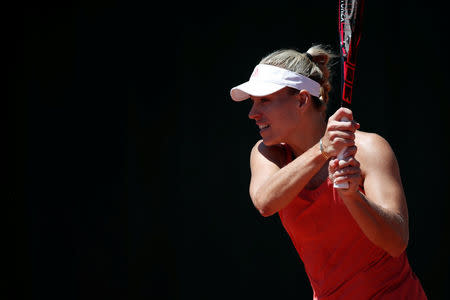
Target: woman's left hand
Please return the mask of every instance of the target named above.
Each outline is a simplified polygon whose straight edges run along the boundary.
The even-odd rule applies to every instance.
[[[336,158],[332,159],[329,163],[329,175],[331,180],[335,183],[341,183],[348,182],[349,186],[347,189],[338,189],[339,195],[344,196],[348,194],[352,194],[359,191],[359,188],[362,184],[362,176],[360,167],[360,163],[356,160],[354,154],[350,156],[346,156],[342,161]]]

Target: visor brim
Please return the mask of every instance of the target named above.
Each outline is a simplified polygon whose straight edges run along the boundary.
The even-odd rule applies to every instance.
[[[245,100],[252,96],[259,97],[266,96],[274,93],[280,90],[285,87],[285,85],[275,84],[277,83],[266,82],[252,81],[248,81],[235,87],[231,89],[230,94],[232,99],[237,102]]]

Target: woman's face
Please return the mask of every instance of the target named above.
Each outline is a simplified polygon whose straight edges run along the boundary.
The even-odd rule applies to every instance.
[[[260,130],[260,134],[263,139],[264,144],[269,146],[289,141],[289,136],[295,133],[299,126],[299,102],[298,102],[295,94],[290,93],[288,89],[286,88],[270,95],[262,97],[251,97],[253,104],[249,114],[249,118],[255,120]]]

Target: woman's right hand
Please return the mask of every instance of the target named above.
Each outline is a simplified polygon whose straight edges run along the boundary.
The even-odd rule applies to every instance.
[[[360,128],[360,124],[354,121],[353,118],[352,112],[350,109],[341,107],[328,119],[327,127],[324,135],[322,138],[322,143],[324,151],[329,157],[335,157],[344,149],[355,145],[355,131]],[[341,121],[341,119],[346,119],[350,121]]]

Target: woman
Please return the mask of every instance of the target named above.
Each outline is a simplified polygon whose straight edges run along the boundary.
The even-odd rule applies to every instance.
[[[315,299],[427,299],[419,281],[411,269],[405,251],[408,241],[408,212],[398,166],[395,156],[387,141],[375,134],[359,131],[359,124],[353,120],[352,111],[342,107],[327,120],[325,111],[331,86],[329,82],[329,62],[333,55],[323,46],[314,46],[305,53],[289,50],[276,51],[264,58],[255,68],[249,81],[231,89],[232,100],[240,101],[250,98],[254,102],[249,114],[259,128],[262,139],[256,143],[251,152],[250,160],[251,170],[250,195],[254,205],[264,217],[278,213],[304,265],[312,286]],[[333,188],[333,183],[348,183],[348,188]],[[336,157],[340,151],[345,151],[343,160],[338,161]],[[345,118],[350,121],[338,121]]]

